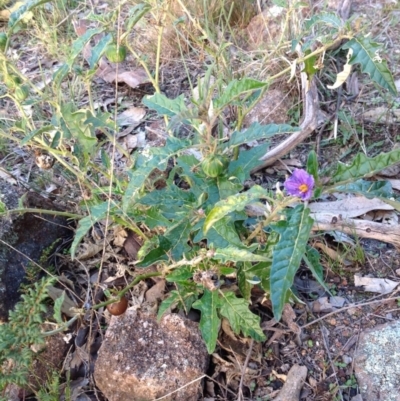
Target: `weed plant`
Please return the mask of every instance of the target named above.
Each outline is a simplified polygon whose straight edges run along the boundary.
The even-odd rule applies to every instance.
[[[37,40],[41,38],[39,24],[72,34],[65,3],[51,3],[50,7],[58,7],[59,20],[46,12],[46,0],[30,0],[11,14],[0,58],[0,70],[4,86],[3,97],[14,104],[18,118],[7,126],[1,122],[0,136],[19,146],[32,146],[53,155],[60,169],[93,195],[92,199],[81,204],[81,215],[71,251],[73,259],[80,243],[94,224],[106,219],[106,229],[117,223],[133,231],[141,245],[135,271],[153,265],[159,266],[156,275],[163,276],[174,288],[159,307],[158,317],[171,310],[196,308],[201,312],[200,328],[209,353],[215,351],[221,319],[226,317],[234,332],[262,341],[266,338],[260,327],[260,318],[249,309],[252,287],[259,286],[271,301],[274,316],[279,321],[285,303],[297,298],[293,288],[294,277],[301,263],[305,263],[319,282],[323,285],[323,271],[317,250],[307,245],[314,222],[307,204],[325,194],[339,191],[380,198],[399,209],[389,182],[365,180],[382,169],[399,162],[399,149],[371,158],[361,152],[347,165],[339,164],[328,171],[321,171],[314,151],[309,153],[306,169],[297,171],[286,182],[284,191],[278,184],[274,192],[255,185],[246,191],[244,184],[278,135],[297,132],[300,128],[287,124],[253,124],[244,128],[242,121],[278,78],[298,75],[300,64],[310,80],[325,66],[318,61],[321,55],[339,47],[349,55],[348,65],[359,64],[375,83],[392,93],[396,93],[394,82],[385,61],[379,56],[380,47],[368,36],[334,14],[322,13],[304,21],[298,19],[302,5],[289,5],[280,0],[285,15],[280,45],[271,51],[274,58],[282,57],[282,48],[292,50],[288,67],[265,77],[235,72],[231,62],[231,43],[223,37],[246,23],[258,9],[250,0],[248,8],[238,1],[184,1],[137,3],[121,2],[114,11],[100,15],[93,12],[88,17],[93,26],[78,38],[65,37],[68,42],[61,45],[57,30],[43,42],[50,54],[57,54],[60,46],[65,57],[53,75],[50,84],[43,88],[25,76],[11,56],[12,39],[33,27]],[[129,56],[146,71],[155,93],[142,97],[143,104],[165,120],[167,135],[164,146],[147,148],[125,155],[128,159],[126,170],[116,176],[113,157],[103,149],[107,143],[116,148],[117,116],[93,107],[94,74],[102,57],[112,43],[127,47]],[[10,317],[9,323],[0,326],[1,368],[0,390],[12,382],[23,384],[31,355],[28,347],[42,338],[39,327],[47,281],[43,280],[34,285]],[[189,53],[204,58],[201,80],[190,82],[191,92],[170,99],[160,91],[160,70],[167,55],[163,46],[165,37],[174,38],[173,47],[179,50],[184,66]],[[147,29],[155,35],[149,55],[140,52],[140,38]],[[92,51],[89,66],[81,60],[85,47],[97,35],[104,35]],[[228,286],[226,276],[236,276],[238,289]],[[34,22],[22,22],[28,11],[35,13]],[[162,188],[153,185],[154,175],[162,176]],[[235,120],[226,124],[225,114],[232,109]],[[8,360],[14,361],[12,374],[3,367]],[[88,95],[86,106],[79,101],[84,93]],[[150,275],[138,275],[132,285]],[[180,135],[182,125],[187,128],[188,136]],[[121,22],[121,14],[128,8],[126,18]],[[297,20],[298,24],[289,31],[290,24]],[[258,61],[268,63],[260,54]],[[246,146],[255,140],[258,146]]]

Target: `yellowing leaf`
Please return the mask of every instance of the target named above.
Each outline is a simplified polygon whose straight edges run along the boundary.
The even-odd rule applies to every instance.
[[[347,79],[351,72],[352,67],[353,66],[349,64],[349,60],[350,60],[353,54],[353,50],[350,48],[348,52],[347,59],[347,61],[343,68],[343,72],[338,73],[336,80],[336,82],[332,85],[327,85],[328,90],[329,89],[336,89],[340,87]]]

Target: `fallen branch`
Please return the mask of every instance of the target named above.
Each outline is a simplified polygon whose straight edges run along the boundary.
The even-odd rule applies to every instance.
[[[395,246],[400,248],[400,225],[390,225],[364,220],[354,219],[348,218],[342,219],[338,216],[334,214],[322,214],[318,213],[317,215],[310,214],[315,220],[312,231],[338,231],[363,238],[369,238],[392,244]]]
[[[288,138],[280,144],[266,153],[261,159],[262,163],[251,171],[252,174],[261,169],[271,165],[276,161],[288,153],[292,149],[302,142],[306,138],[317,128],[317,116],[319,108],[318,101],[318,95],[315,80],[308,81],[306,73],[301,74],[303,92],[304,106],[303,122],[300,125],[300,131],[294,133]]]

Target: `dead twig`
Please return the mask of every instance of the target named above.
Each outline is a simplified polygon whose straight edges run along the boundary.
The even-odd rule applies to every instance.
[[[318,101],[318,95],[315,80],[308,81],[306,74],[301,73],[303,93],[304,105],[303,121],[300,125],[300,131],[294,133],[284,141],[268,152],[260,159],[262,163],[251,171],[252,174],[266,167],[271,165],[276,161],[288,153],[292,149],[299,144],[315,130],[317,126],[317,113],[319,108]]]
[[[302,329],[311,326],[325,319],[338,313],[340,313],[353,308],[357,308],[375,304],[388,302],[399,299],[399,296],[395,296],[397,297],[392,297],[384,299],[365,302],[364,303],[354,304],[344,307],[329,313],[323,316],[303,325],[299,327]]]
[[[254,343],[254,339],[251,339],[250,346],[249,344],[249,349],[247,353],[245,361],[242,368],[241,377],[238,392],[238,401],[242,401],[243,397],[243,393],[242,389],[245,375],[247,366],[249,362],[253,347]]]

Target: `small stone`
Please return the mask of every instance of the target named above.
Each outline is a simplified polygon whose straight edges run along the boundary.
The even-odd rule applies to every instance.
[[[400,276],[400,269],[396,269],[395,271],[398,276]]]
[[[335,318],[333,318],[329,320],[329,324],[333,326],[336,326],[337,322]]]
[[[331,312],[335,309],[329,302],[328,297],[323,297],[319,298],[312,303],[312,308],[313,312],[319,313],[324,312],[324,313]]]
[[[345,304],[346,300],[345,298],[338,296],[332,296],[330,299],[330,304],[335,307],[337,308],[341,308]]]
[[[342,358],[343,363],[345,363],[347,365],[351,363],[353,359],[349,356],[347,355],[343,355]]]

